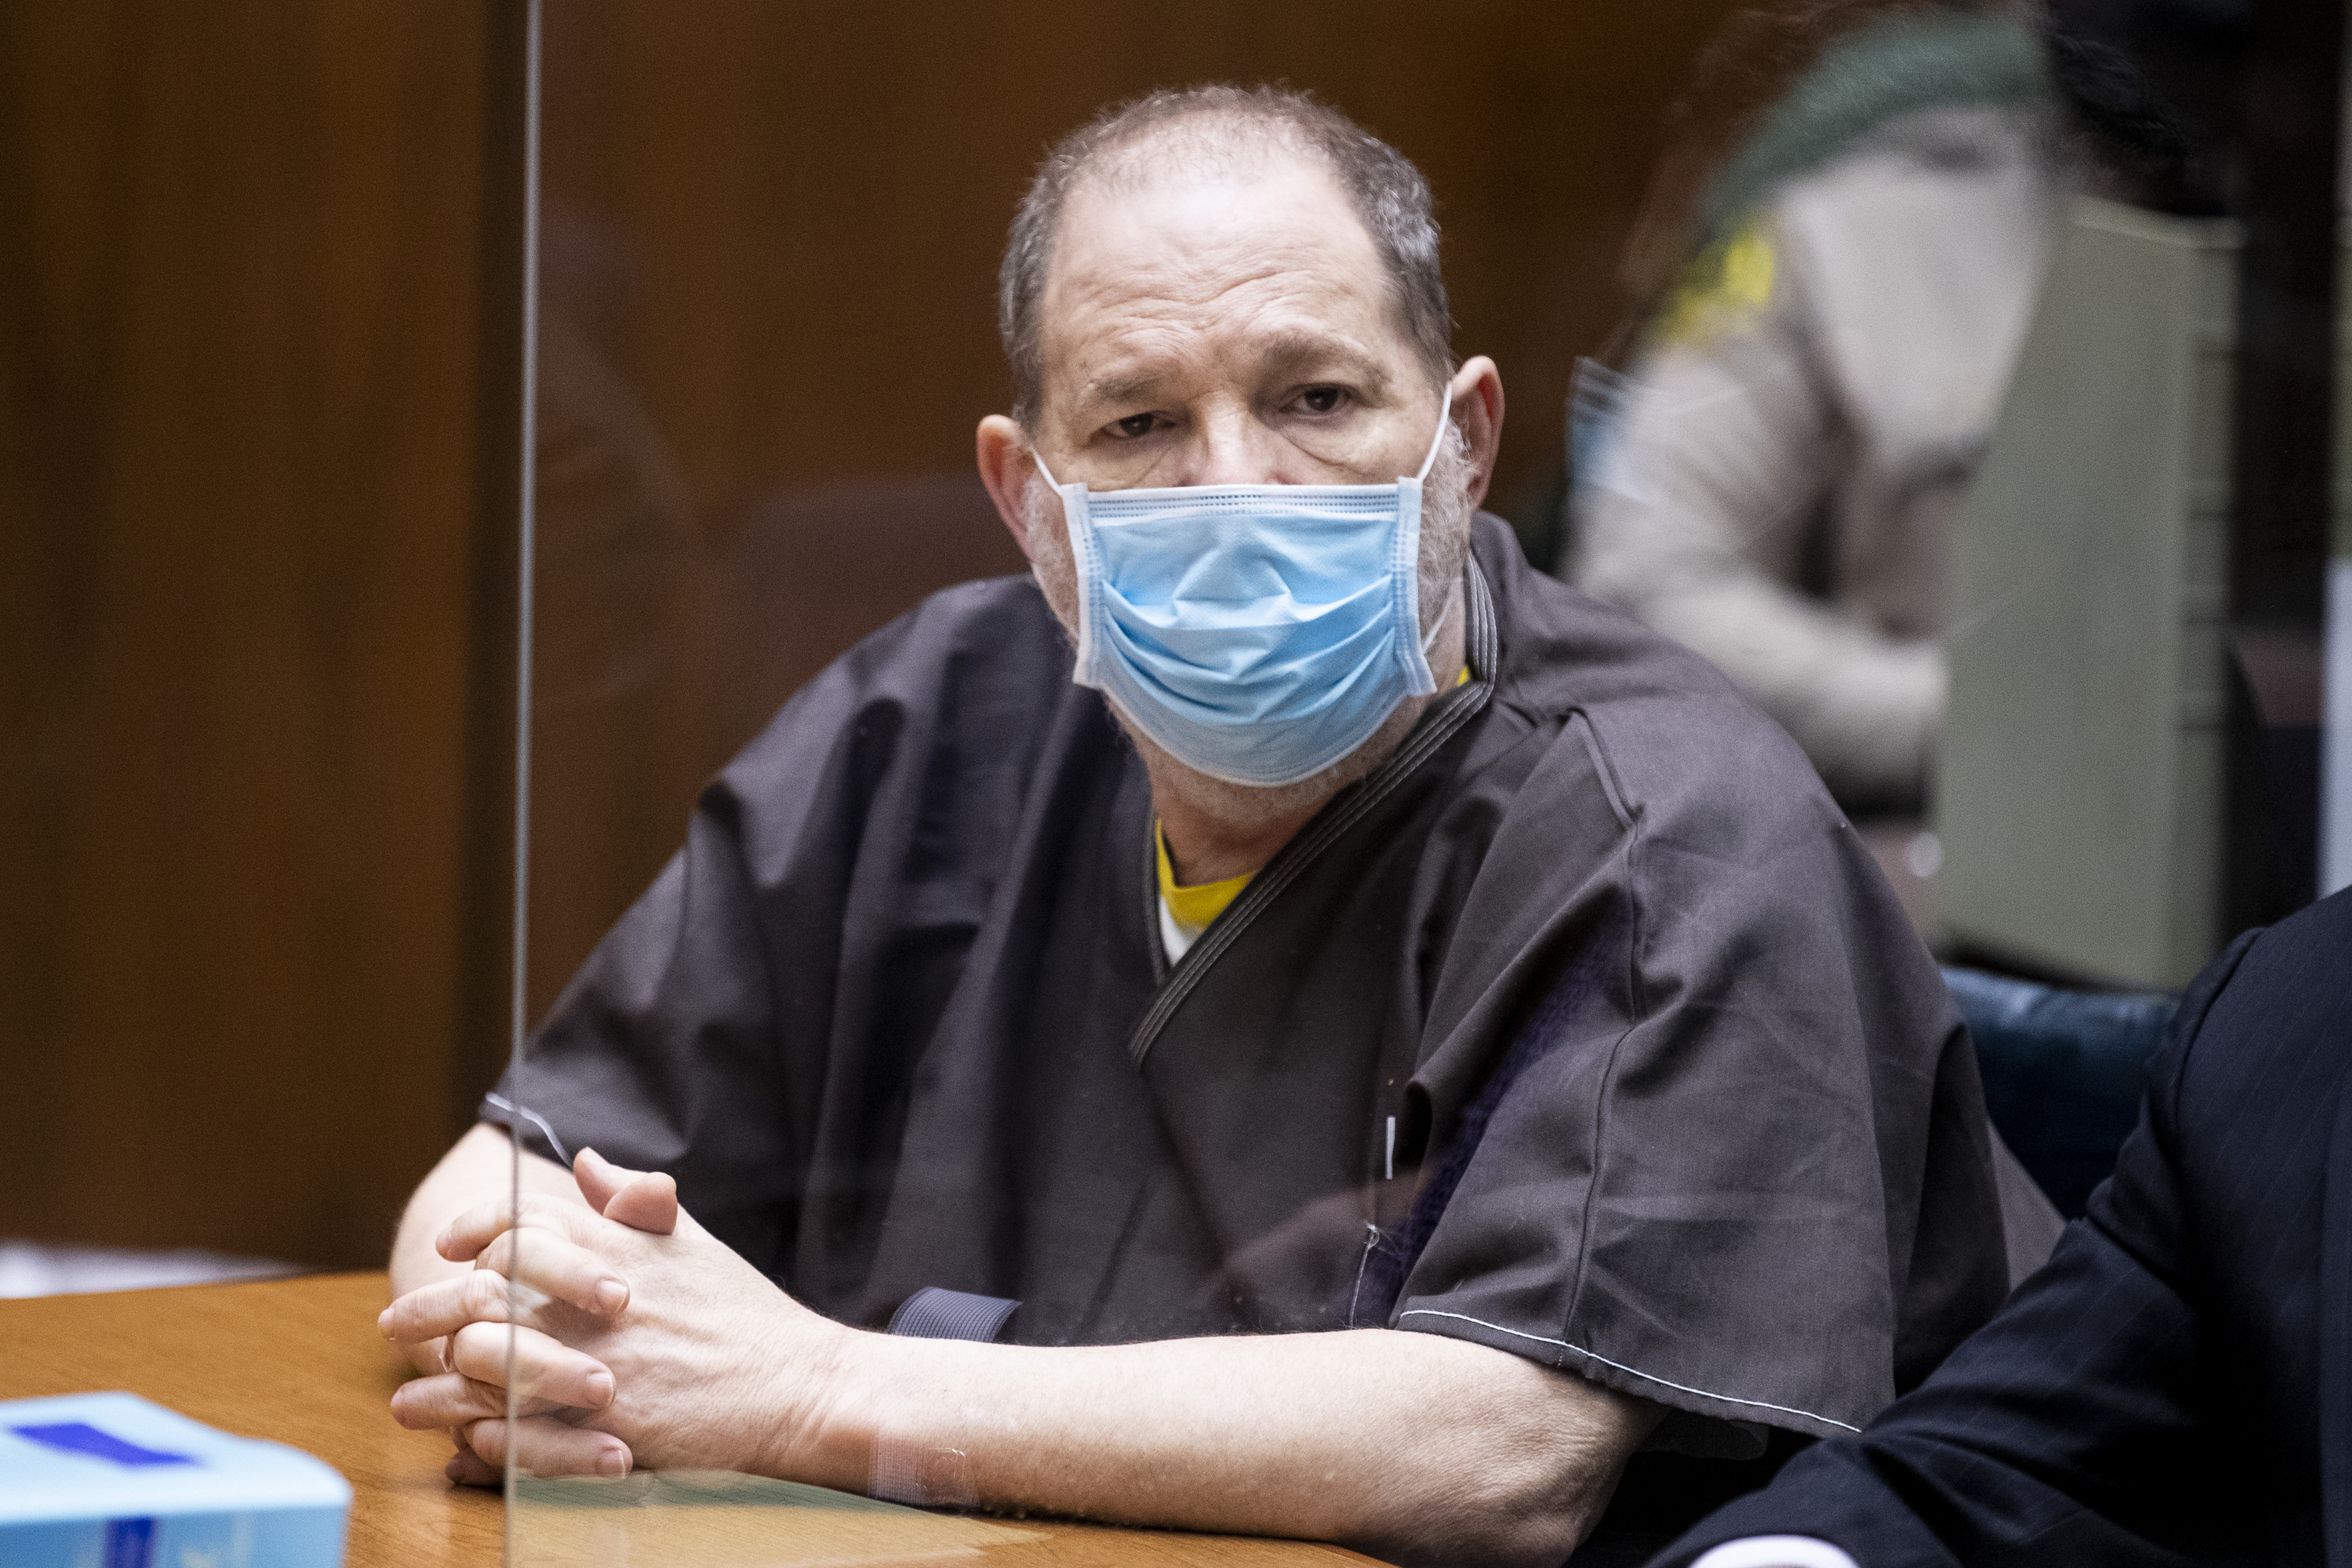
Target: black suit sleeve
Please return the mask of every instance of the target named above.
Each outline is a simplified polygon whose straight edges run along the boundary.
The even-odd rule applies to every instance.
[[[2151,1063],[2140,1123],[2124,1148],[2114,1178],[2092,1195],[2088,1217],[2069,1226],[2050,1262],[1920,1387],[1891,1406],[1859,1436],[1825,1441],[1790,1461],[1772,1486],[1720,1510],[1654,1562],[1653,1568],[1679,1568],[1717,1543],[1753,1535],[1794,1534],[1831,1541],[1868,1568],[1981,1563],[2074,1565],[2167,1562],[2216,1533],[2202,1511],[2214,1495],[2209,1431],[2200,1419],[2211,1406],[2210,1373],[2179,1179],[2178,1084],[2210,1006],[2244,952],[2251,932],[2209,967],[2185,998],[2167,1048]]]

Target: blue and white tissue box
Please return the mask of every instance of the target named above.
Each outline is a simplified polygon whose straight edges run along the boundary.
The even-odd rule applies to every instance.
[[[227,1435],[128,1393],[103,1393],[0,1403],[0,1562],[11,1568],[339,1568],[352,1489],[338,1471],[286,1446]]]

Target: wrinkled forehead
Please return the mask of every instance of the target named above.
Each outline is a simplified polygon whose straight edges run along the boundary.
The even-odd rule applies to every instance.
[[[1376,246],[1339,182],[1319,156],[1272,142],[1251,155],[1122,164],[1074,188],[1063,211],[1039,304],[1040,357],[1047,399],[1099,377],[1109,362],[1181,362],[1194,374],[1241,373],[1276,339],[1292,344],[1324,334],[1405,372],[1412,356]]]

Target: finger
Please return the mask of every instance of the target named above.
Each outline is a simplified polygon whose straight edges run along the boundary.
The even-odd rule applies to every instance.
[[[510,1205],[504,1199],[498,1199],[471,1207],[452,1219],[435,1238],[436,1252],[451,1262],[470,1262],[481,1248],[512,1224],[513,1215]]]
[[[411,1430],[445,1430],[494,1416],[503,1418],[507,1412],[504,1388],[451,1373],[411,1380],[395,1392],[391,1402],[392,1413],[398,1424]],[[549,1400],[533,1398],[522,1401],[518,1413],[534,1416],[570,1408]]]
[[[528,1222],[496,1237],[477,1256],[477,1272],[488,1271],[588,1311],[608,1315],[625,1309],[631,1296],[626,1279],[599,1255],[565,1236]]]
[[[610,1434],[572,1426],[551,1417],[539,1416],[509,1424],[501,1419],[478,1420],[469,1431],[469,1442],[477,1457],[491,1465],[505,1464],[510,1442],[517,1468],[534,1477],[577,1475],[625,1476],[634,1463],[628,1446]]]
[[[603,1363],[538,1331],[525,1327],[481,1323],[459,1331],[452,1339],[451,1370],[482,1384],[512,1387],[521,1397],[592,1410],[602,1409],[612,1402],[614,1387],[614,1374]]]
[[[679,1214],[676,1182],[667,1173],[652,1173],[639,1175],[615,1195],[604,1212],[606,1218],[639,1230],[659,1235],[672,1234],[677,1228]]]
[[[601,1409],[611,1402],[614,1382],[605,1364],[537,1330],[519,1325],[475,1324],[449,1338],[451,1363],[445,1373],[409,1380],[394,1394],[394,1406],[404,1424],[418,1426],[448,1426],[490,1415],[506,1415],[506,1391],[510,1385],[528,1414],[556,1408]]]
[[[617,1194],[604,1212],[607,1218],[639,1230],[659,1235],[672,1234],[677,1226],[680,1213],[675,1179],[666,1173],[651,1173],[639,1176]]]
[[[445,1466],[445,1476],[454,1484],[477,1487],[498,1487],[503,1484],[503,1468],[488,1462],[469,1448],[461,1447]]]
[[[613,1197],[640,1173],[618,1166],[590,1148],[583,1148],[572,1162],[572,1175],[590,1207],[603,1213]]]
[[[411,1430],[443,1430],[491,1416],[504,1417],[506,1404],[504,1389],[452,1373],[411,1379],[395,1390],[389,1404],[396,1423]]]
[[[591,1150],[582,1150],[572,1171],[584,1196],[606,1218],[652,1234],[671,1234],[676,1228],[678,1212],[676,1180],[666,1173],[640,1173],[618,1166]]]
[[[436,1239],[436,1247],[442,1257],[455,1262],[470,1261],[497,1237],[519,1225],[536,1226],[571,1237],[579,1219],[593,1217],[584,1205],[537,1193],[523,1195],[519,1212],[503,1197],[478,1205],[453,1218]]]
[[[389,1340],[404,1345],[416,1344],[449,1334],[472,1322],[505,1322],[512,1316],[528,1316],[519,1311],[509,1282],[497,1271],[478,1268],[415,1289],[395,1300],[378,1318],[379,1331]]]

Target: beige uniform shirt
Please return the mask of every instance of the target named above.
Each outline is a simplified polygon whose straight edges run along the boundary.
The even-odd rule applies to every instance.
[[[1712,659],[1798,740],[1839,798],[1852,807],[1906,805],[1919,796],[1942,709],[1946,671],[1940,646],[1943,546],[1997,414],[2042,277],[2052,192],[2038,116],[2018,109],[1942,108],[1892,120],[1848,153],[1787,185],[1735,237],[1705,286],[1672,300],[1579,489],[1573,579]]]

